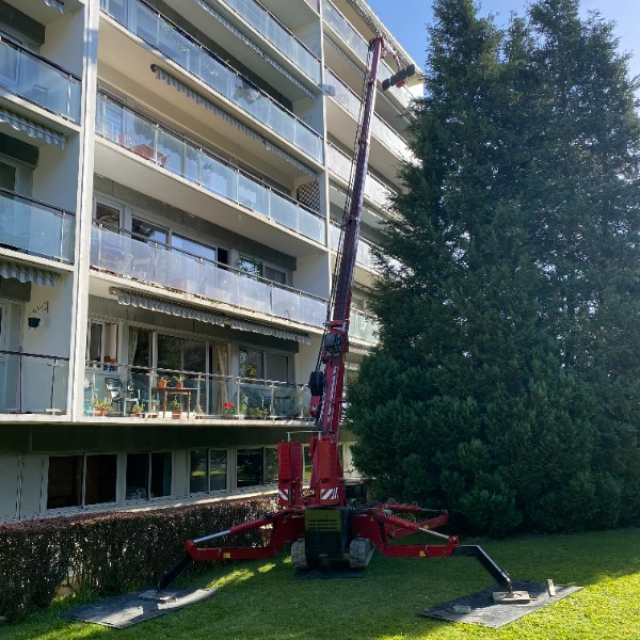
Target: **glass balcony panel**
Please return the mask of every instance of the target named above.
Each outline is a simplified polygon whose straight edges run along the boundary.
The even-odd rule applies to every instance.
[[[318,299],[307,297],[303,297],[301,300],[301,306],[302,322],[311,325],[321,327],[327,319],[327,303]]]
[[[298,293],[276,287],[273,287],[271,292],[272,298],[273,313],[277,316],[299,322],[304,322],[302,307],[302,298]]]
[[[128,11],[126,15],[115,6],[117,12],[109,14],[148,44],[162,52],[177,64],[192,72],[200,69],[199,78],[209,86],[258,119],[315,159],[322,162],[322,138],[318,133],[309,128],[298,118],[265,94],[251,85],[234,70],[227,67],[189,38],[175,29],[172,24],[145,6],[135,0],[127,0]],[[111,12],[111,2],[103,3],[103,7],[106,11]],[[287,123],[286,128],[279,128],[283,117]],[[252,7],[248,4],[241,7],[248,11]]]
[[[316,241],[317,242],[324,245],[325,241],[324,236],[325,224],[323,220],[313,215],[308,214],[306,215],[299,215],[299,225],[298,229],[301,234]]]
[[[157,163],[172,173],[181,177],[185,176],[185,144],[180,140],[174,136],[160,129],[158,130]]]
[[[334,6],[334,5],[326,0],[323,1],[323,12],[325,21],[332,27],[335,32],[339,34],[343,42],[357,54],[361,61],[366,62],[368,54],[368,44],[364,39],[350,24]]]
[[[238,386],[240,402],[239,406],[241,414],[251,418],[262,418],[271,416],[272,396],[272,385],[261,383],[257,381],[247,382],[241,379]]]
[[[220,268],[207,269],[204,287],[204,294],[207,298],[235,305],[239,305],[239,283],[240,277],[234,272]]]
[[[251,209],[269,216],[269,197],[271,192],[263,186],[258,184],[243,174],[239,174],[238,185],[238,202]]]
[[[239,305],[264,313],[271,313],[271,302],[270,289],[269,285],[261,281],[256,280],[241,273],[238,277],[239,281]]]
[[[201,184],[206,189],[236,202],[238,201],[238,172],[219,161],[207,155],[203,154],[201,158]]]
[[[69,368],[67,359],[46,355],[0,351],[0,413],[31,413],[42,412],[48,409],[56,409],[62,413],[66,413],[66,403]]]
[[[74,122],[79,122],[80,116],[80,82],[68,74],[64,73],[45,61],[9,43],[0,41],[0,84],[21,97],[51,112],[62,116]]]
[[[36,255],[72,263],[75,244],[75,217],[43,204],[37,203],[9,192],[0,191],[0,240],[3,246]]]
[[[186,144],[184,146],[184,177],[189,181],[194,183],[201,184],[201,177],[200,170],[201,166],[202,152]]]

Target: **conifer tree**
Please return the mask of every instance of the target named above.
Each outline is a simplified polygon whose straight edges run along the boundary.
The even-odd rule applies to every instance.
[[[640,485],[638,437],[639,365],[638,292],[638,121],[624,56],[618,55],[610,26],[595,17],[581,21],[576,0],[545,0],[531,6],[527,20],[513,19],[507,32],[497,30],[491,19],[481,18],[473,0],[435,0],[426,81],[426,98],[417,105],[412,146],[420,162],[403,168],[406,190],[394,203],[399,218],[388,224],[383,253],[396,259],[387,263],[373,302],[382,324],[380,346],[363,364],[357,381],[351,388],[347,422],[358,437],[356,465],[373,478],[380,494],[450,507],[474,529],[502,533],[519,525],[547,531],[595,526],[606,516],[610,524],[622,515],[621,505]],[[625,521],[637,522],[638,497]]]

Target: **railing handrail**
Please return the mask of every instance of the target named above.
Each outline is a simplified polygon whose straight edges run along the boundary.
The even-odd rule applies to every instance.
[[[254,4],[258,5],[266,14],[270,17],[300,45],[320,64],[320,58],[312,51],[307,47],[305,43],[298,38],[289,28],[266,7],[258,0],[252,0]],[[226,0],[222,1],[226,3]]]
[[[26,47],[11,37],[11,36],[0,30],[0,41],[11,46],[13,48],[17,49],[31,57],[36,59],[54,68],[70,78],[72,78],[81,84],[81,78],[75,74],[71,72],[54,62],[37,53]]]
[[[241,175],[248,178],[257,183],[264,188],[279,196],[324,221],[324,217],[303,203],[294,199],[288,194],[279,190],[262,178],[243,169],[223,158],[203,145],[198,143],[185,134],[178,131],[162,123],[151,120],[149,116],[142,111],[123,104],[114,99],[106,93],[100,91],[97,96],[103,99],[123,110],[133,114],[137,117],[157,128],[179,138],[184,143],[194,149],[201,151],[222,164]],[[105,137],[102,133],[97,132],[100,136]]]
[[[220,64],[248,84],[278,108],[285,112],[320,140],[323,140],[322,135],[283,105],[277,101],[236,69],[228,64],[221,58],[197,40],[169,18],[163,14],[157,9],[144,0],[126,0],[129,2],[136,2],[143,5],[153,13],[161,20],[167,23],[188,40],[195,46],[213,58]],[[147,42],[139,36],[137,36],[147,44],[157,50],[164,55],[166,55],[152,44]],[[127,25],[123,25],[128,31],[129,29]],[[112,17],[117,23],[117,19]],[[104,11],[109,15],[108,11]],[[174,60],[180,66],[182,66]]]
[[[31,357],[44,359],[55,360],[61,360],[67,362],[71,359],[69,357],[57,356],[42,354],[36,354],[25,352],[21,350],[16,351],[8,350],[0,350],[0,355],[17,355],[23,357]]]
[[[75,217],[75,213],[67,210],[36,199],[21,193],[16,192],[11,190],[0,187],[0,194],[4,193],[11,196],[18,197],[18,198],[44,207],[51,210],[57,214],[61,214],[61,218],[67,215]]]
[[[253,384],[267,386],[274,386],[304,388],[308,386],[306,383],[296,383],[265,379],[259,379],[236,375],[225,375],[203,372],[140,366],[131,364],[125,364],[110,362],[107,363],[99,361],[86,361],[85,365],[85,369],[97,369],[105,366],[115,368],[117,371],[105,371],[105,373],[118,373],[118,369],[135,370],[147,374],[172,377],[176,374],[183,374],[196,381],[210,378],[233,382],[239,382],[242,384]]]
[[[305,297],[314,299],[327,304],[327,299],[312,293],[303,291],[287,285],[270,280],[264,277],[248,273],[231,265],[207,258],[156,240],[150,240],[144,236],[133,232],[127,229],[94,221],[94,226],[98,228],[115,231],[118,231],[118,235],[128,235],[134,240],[138,240],[144,244],[153,245],[160,247],[169,252],[183,254],[191,258],[200,263],[209,263],[214,267],[226,271],[233,272],[240,276],[259,281],[272,287],[289,291]]]

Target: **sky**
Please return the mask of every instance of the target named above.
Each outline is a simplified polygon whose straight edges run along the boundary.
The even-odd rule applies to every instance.
[[[432,21],[431,0],[367,0],[368,4],[387,26],[400,43],[421,67],[425,65],[427,36],[426,25]],[[590,10],[598,10],[606,20],[615,22],[615,34],[620,37],[620,51],[634,54],[628,65],[632,76],[640,75],[640,3],[636,0],[581,0],[581,10],[585,17]],[[481,14],[486,15],[490,13],[496,14],[496,21],[499,26],[504,26],[508,21],[511,11],[523,16],[527,0],[480,0]]]

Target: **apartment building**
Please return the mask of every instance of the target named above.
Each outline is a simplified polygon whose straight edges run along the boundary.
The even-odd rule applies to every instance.
[[[362,0],[0,0],[0,521],[73,513],[181,504],[274,491],[277,471],[277,442],[309,437],[307,376],[316,364],[340,238],[340,223],[349,180],[369,39],[379,31],[392,41],[404,63],[413,62]],[[351,370],[375,342],[375,323],[366,312],[366,293],[377,271],[371,254],[389,195],[398,189],[397,163],[410,157],[406,142],[407,107],[422,87],[415,85],[390,89],[377,100],[351,322]],[[354,475],[347,432],[341,450],[347,475]],[[382,80],[396,71],[394,60],[383,62]]]

